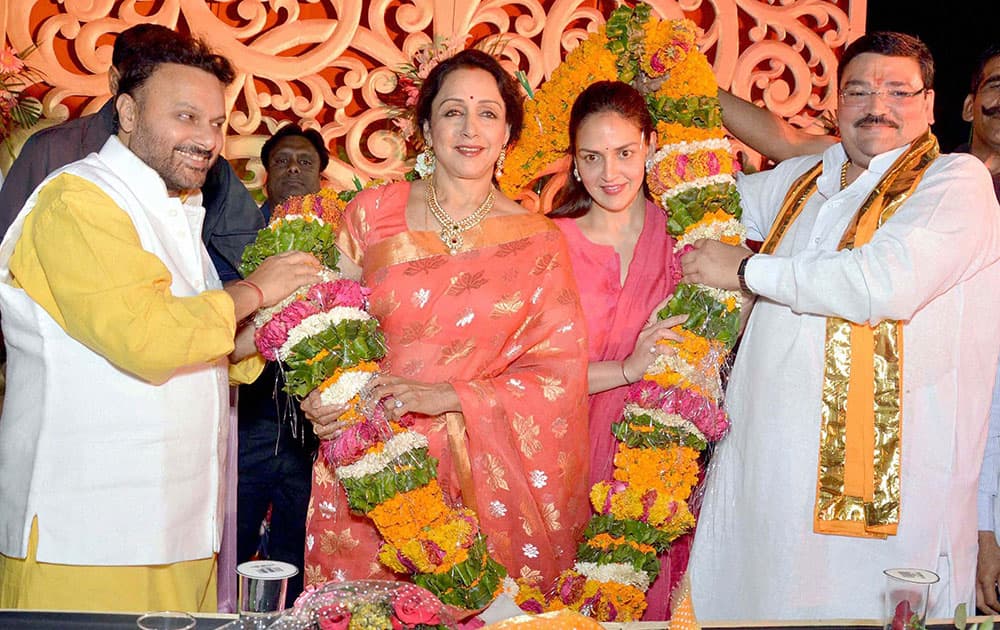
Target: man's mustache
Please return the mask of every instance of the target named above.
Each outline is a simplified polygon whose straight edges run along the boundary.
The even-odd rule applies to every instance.
[[[211,151],[203,149],[199,147],[191,145],[183,145],[175,147],[175,151],[176,150],[193,154],[197,156],[206,158],[210,159],[213,154]]]
[[[1000,113],[1000,104],[990,107],[982,106],[981,110],[983,115],[989,117],[997,117]]]
[[[854,122],[853,126],[857,128],[866,125],[874,125],[887,126],[898,129],[899,125],[894,121],[882,115],[874,115],[868,114]]]

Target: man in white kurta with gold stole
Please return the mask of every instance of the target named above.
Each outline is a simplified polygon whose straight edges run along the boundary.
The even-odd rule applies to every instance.
[[[851,44],[842,60],[838,118],[843,142],[816,156],[787,160],[771,171],[742,178],[739,184],[749,238],[765,241],[760,253],[704,241],[683,259],[685,280],[746,291],[757,296],[727,389],[726,402],[733,428],[716,453],[709,475],[691,561],[692,591],[699,619],[781,619],[880,618],[883,613],[884,568],[929,568],[942,578],[931,590],[930,616],[951,616],[957,603],[973,603],[976,559],[976,491],[1000,336],[1000,321],[996,317],[1000,279],[1000,212],[988,173],[979,161],[967,155],[940,155],[929,129],[933,110],[933,67],[929,52],[920,40],[896,33],[873,33]]]
[[[119,130],[99,151],[54,173],[34,191],[0,245],[0,306],[8,359],[8,386],[0,426],[0,607],[100,610],[215,609],[215,560],[221,532],[221,470],[225,456],[229,372],[245,378],[257,375],[263,365],[246,333],[234,342],[237,323],[317,277],[318,261],[302,252],[274,256],[249,278],[223,290],[200,236],[204,214],[198,190],[221,148],[226,111],[223,87],[235,77],[230,63],[193,39],[180,37],[143,50],[121,74],[116,99]]]

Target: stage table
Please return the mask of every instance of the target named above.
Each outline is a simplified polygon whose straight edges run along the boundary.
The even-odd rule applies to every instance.
[[[129,613],[58,612],[50,611],[0,610],[0,630],[137,630],[136,621],[141,614]],[[215,630],[237,619],[237,615],[227,615],[193,614],[197,621],[196,630]]]

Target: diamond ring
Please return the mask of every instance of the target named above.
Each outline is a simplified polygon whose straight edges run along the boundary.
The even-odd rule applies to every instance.
[[[398,409],[402,407],[405,404],[400,400],[396,399],[394,402],[394,406]]]
[[[656,346],[654,345],[649,348],[649,352],[652,354],[656,353]]]

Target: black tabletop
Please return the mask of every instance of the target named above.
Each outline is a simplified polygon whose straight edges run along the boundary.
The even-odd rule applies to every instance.
[[[105,613],[80,613],[0,610],[0,630],[19,630],[23,629],[44,630],[137,630],[136,621],[139,615],[133,614]],[[197,619],[196,630],[215,630],[233,621],[236,617],[206,616],[195,615]]]

